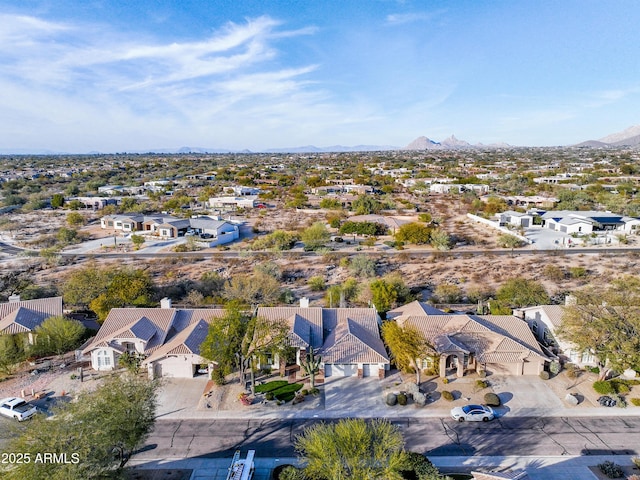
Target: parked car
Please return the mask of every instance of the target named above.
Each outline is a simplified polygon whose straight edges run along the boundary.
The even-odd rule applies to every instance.
[[[210,233],[203,233],[199,236],[203,239],[210,239],[214,236]]]
[[[8,397],[0,400],[0,414],[8,417],[17,419],[19,421],[24,421],[37,413],[37,408],[24,400],[24,399],[16,397]]]
[[[486,422],[495,418],[495,414],[492,408],[484,405],[467,405],[460,407],[454,407],[451,411],[452,418],[460,422],[469,421],[482,421]]]

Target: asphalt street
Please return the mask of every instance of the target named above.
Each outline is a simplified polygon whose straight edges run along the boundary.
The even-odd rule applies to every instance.
[[[530,456],[587,455],[640,455],[640,417],[614,418],[583,417],[563,418],[504,417],[488,423],[459,423],[447,418],[426,418],[396,419],[392,421],[402,431],[407,449],[431,456],[498,456],[525,455]],[[260,457],[295,457],[294,445],[295,437],[320,420],[232,420],[228,419],[210,420],[166,420],[158,419],[154,430],[139,453],[135,454],[136,462],[161,459],[206,458],[226,458],[231,456],[236,449],[254,449]]]

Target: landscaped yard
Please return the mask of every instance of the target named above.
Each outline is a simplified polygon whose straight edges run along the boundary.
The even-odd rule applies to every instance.
[[[275,399],[286,402],[293,399],[297,391],[302,388],[302,383],[290,383],[285,380],[276,380],[262,384],[255,387],[255,393],[263,393],[267,396],[267,394],[272,394]]]

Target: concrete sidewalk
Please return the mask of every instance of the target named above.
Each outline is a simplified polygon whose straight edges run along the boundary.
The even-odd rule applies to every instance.
[[[443,457],[433,456],[428,459],[444,473],[466,473],[472,470],[485,471],[526,471],[531,480],[593,480],[597,478],[588,468],[594,466],[606,460],[611,460],[620,465],[632,465],[631,456],[581,456],[531,457],[525,456],[513,457],[483,457],[479,456],[469,457]],[[188,469],[193,470],[190,480],[225,480],[232,459],[189,459],[161,460],[149,462],[137,462],[135,457],[127,464],[137,469]],[[256,469],[254,480],[269,480],[272,469],[279,465],[286,464],[298,465],[298,458],[288,458],[256,458],[255,463]]]

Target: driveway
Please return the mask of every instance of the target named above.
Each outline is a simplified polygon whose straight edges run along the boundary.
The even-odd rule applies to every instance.
[[[388,413],[388,408],[384,403],[382,395],[382,385],[379,379],[375,377],[367,377],[363,378],[351,377],[330,377],[325,380],[324,388],[325,392],[325,409],[327,416],[335,417],[352,416],[362,416],[366,417],[383,416]]]
[[[500,414],[502,415],[508,412],[512,414],[523,415],[535,415],[540,414],[549,415],[553,409],[564,408],[563,403],[553,391],[540,378],[531,376],[517,376],[503,375],[505,376],[491,375],[488,379],[494,392],[499,396],[503,405],[499,409]]]
[[[196,412],[200,398],[203,393],[208,380],[206,376],[192,378],[164,378],[158,396],[157,418],[169,417],[172,418],[192,418],[197,415]]]

